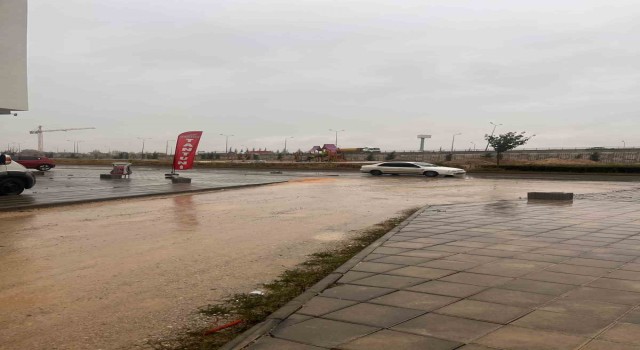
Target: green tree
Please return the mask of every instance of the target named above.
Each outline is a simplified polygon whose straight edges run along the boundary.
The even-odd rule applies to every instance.
[[[374,161],[375,159],[373,153],[368,153],[367,158],[366,156],[366,161]]]
[[[389,153],[388,153],[385,158],[385,160],[394,160],[396,157],[396,153],[397,152],[393,151]]]
[[[497,165],[499,165],[503,153],[516,148],[525,144],[529,141],[531,137],[526,137],[524,132],[518,133],[512,132],[508,132],[508,133],[495,136],[485,135],[485,138],[492,147],[493,147],[497,154]]]

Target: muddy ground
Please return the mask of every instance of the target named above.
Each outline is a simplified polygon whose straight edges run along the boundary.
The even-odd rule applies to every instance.
[[[300,179],[283,184],[221,192],[134,199],[0,214],[0,349],[117,349],[146,348],[147,340],[182,332],[183,327],[198,321],[194,313],[198,308],[231,293],[249,291],[303,260],[310,253],[318,251],[348,237],[351,232],[390,218],[404,209],[431,204],[463,203],[517,199],[526,196],[527,191],[572,191],[578,193],[600,192],[636,187],[639,183],[489,179],[426,179],[422,177],[385,177],[354,176],[344,177]]]

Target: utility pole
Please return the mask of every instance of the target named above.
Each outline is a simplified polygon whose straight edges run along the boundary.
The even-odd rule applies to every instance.
[[[218,135],[225,136],[225,153],[229,154],[228,145],[228,141],[229,137],[235,136],[232,134],[220,134]]]
[[[150,139],[152,138],[144,138],[138,137],[136,138],[142,140],[142,146],[141,155],[141,159],[144,159],[144,155],[145,141]]]
[[[335,132],[335,145],[337,148],[338,144],[338,134],[339,132],[343,132],[345,131],[344,129],[340,130],[337,130],[329,129],[329,131]]]
[[[491,135],[492,136],[493,136],[495,132],[497,126],[501,126],[504,124],[496,124],[492,122],[489,123],[493,125],[493,129]],[[489,146],[489,142],[487,142],[487,145],[485,149],[485,153],[487,151]]]

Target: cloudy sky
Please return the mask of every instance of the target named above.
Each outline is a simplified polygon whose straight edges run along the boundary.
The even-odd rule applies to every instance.
[[[431,134],[427,149],[450,148],[452,135],[459,132],[455,148],[484,147],[483,135],[491,131],[490,121],[503,124],[496,131],[526,131],[536,136],[529,147],[619,146],[640,144],[640,3],[636,0],[548,0],[526,1],[504,0],[232,0],[67,0],[63,1],[29,0],[29,65],[30,111],[3,121],[0,133],[1,142],[20,142],[22,148],[36,148],[36,137],[27,133],[39,124],[48,129],[93,126],[96,130],[45,134],[45,150],[72,150],[72,140],[81,140],[81,150],[139,150],[143,137],[148,150],[164,151],[166,142],[183,130],[204,130],[200,151],[224,150],[224,138],[218,134],[231,134],[230,147],[282,149],[285,137],[291,137],[288,149],[307,149],[316,144],[333,143],[335,135],[329,129],[346,130],[339,135],[339,146],[406,150],[418,148],[417,134]]]

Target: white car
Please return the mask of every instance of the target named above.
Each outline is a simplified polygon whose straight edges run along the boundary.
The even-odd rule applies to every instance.
[[[28,171],[24,166],[14,161],[12,161],[10,156],[2,154],[0,154],[0,196],[7,195],[18,195],[22,193],[24,189],[28,189],[34,186],[36,182],[34,175]]]
[[[398,175],[402,174],[423,175],[429,177],[435,177],[440,175],[447,176],[460,176],[466,173],[463,169],[438,166],[433,164],[420,162],[404,162],[390,161],[388,162],[379,163],[371,165],[365,165],[361,167],[360,172],[378,176],[385,174],[389,174]]]

